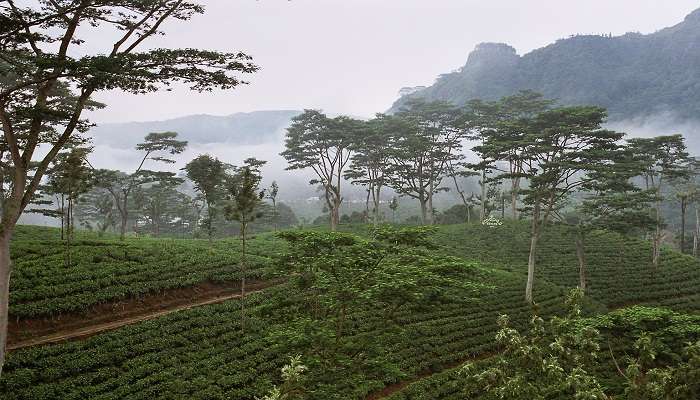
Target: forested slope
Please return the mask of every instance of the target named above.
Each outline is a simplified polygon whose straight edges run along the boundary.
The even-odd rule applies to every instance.
[[[396,112],[409,98],[418,97],[434,100],[446,100],[460,105],[472,99],[494,100],[527,89],[535,90],[566,105],[598,105],[607,108],[612,119],[619,120],[670,111],[679,119],[697,119],[700,114],[700,10],[696,10],[677,25],[646,35],[631,33],[616,37],[593,35],[575,35],[521,56],[511,47],[505,44],[487,43],[481,44],[470,54],[466,63],[460,70],[441,75],[433,85],[401,98],[391,108]]]

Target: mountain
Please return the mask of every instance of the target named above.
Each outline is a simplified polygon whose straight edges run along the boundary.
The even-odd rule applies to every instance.
[[[686,17],[684,21],[674,26],[649,34],[630,33],[620,36],[575,35],[521,56],[510,45],[498,43],[482,43],[469,56],[466,64],[456,72],[441,75],[432,86],[423,89],[409,90],[395,102],[390,111],[396,111],[410,98],[418,97],[430,100],[445,100],[460,104],[475,98],[494,100],[521,90],[530,89],[543,93],[546,97],[558,99],[563,105],[594,104],[608,108],[612,120],[628,119],[658,113],[673,113],[682,120],[700,117],[700,8]]]
[[[272,111],[260,111],[245,113],[237,113],[227,116],[197,115],[186,116],[162,121],[138,122],[99,124],[90,130],[96,145],[103,145],[115,148],[132,148],[143,139],[146,134],[153,132],[173,131],[178,133],[179,139],[186,140],[192,144],[202,144],[223,143],[239,145],[256,145],[278,140],[281,133],[290,123],[291,118],[301,113],[301,111],[289,110],[276,110]]]

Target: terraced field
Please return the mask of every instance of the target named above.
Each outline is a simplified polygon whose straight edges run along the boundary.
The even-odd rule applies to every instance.
[[[203,240],[132,238],[122,241],[113,238],[99,239],[87,234],[79,235],[71,249],[71,264],[67,266],[65,245],[59,240],[59,230],[50,228],[20,227],[11,247],[14,264],[11,282],[10,317],[23,319],[58,315],[62,313],[86,311],[96,305],[171,289],[187,287],[206,282],[222,282],[240,280],[240,244],[234,239],[214,242],[213,247]],[[268,275],[274,258],[283,250],[284,243],[269,235],[260,235],[250,242],[250,250],[248,274],[249,278],[260,278]]]
[[[621,378],[611,355],[612,353],[620,363],[633,347],[632,345],[642,332],[650,334],[653,340],[660,342],[662,350],[656,357],[656,364],[660,366],[671,365],[682,356],[683,346],[690,341],[700,340],[700,316],[675,313],[665,309],[634,306],[589,319],[584,322],[598,329],[602,334],[601,348],[605,350],[598,354],[599,366],[594,373],[612,395],[622,395]],[[464,400],[465,390],[468,386],[460,367],[456,367],[428,377],[408,385],[384,398],[388,400],[416,400],[423,399],[446,400]],[[494,360],[485,360],[474,363],[478,370],[486,367]]]
[[[656,269],[651,265],[651,244],[639,239],[626,239],[616,234],[605,232],[594,232],[588,236],[585,247],[587,266],[587,295],[611,308],[634,304],[658,305],[685,312],[700,313],[700,262],[692,257],[669,249],[663,249],[660,265]],[[476,225],[454,225],[442,227],[438,232],[436,240],[442,244],[446,253],[472,260],[478,260],[509,271],[525,274],[529,249],[529,236],[526,224],[506,222],[503,226],[492,228]],[[536,286],[544,280],[564,288],[572,288],[578,285],[578,263],[572,236],[565,227],[551,226],[545,232],[537,255]]]
[[[292,276],[290,281],[247,297],[244,330],[241,325],[241,308],[238,300],[186,310],[79,341],[12,351],[0,382],[0,399],[253,399],[263,395],[280,379],[279,371],[291,355],[301,354],[308,371],[306,383],[308,399],[373,399],[388,386],[428,376],[392,394],[393,399],[461,399],[462,382],[453,367],[465,361],[498,353],[494,339],[497,315],[509,313],[516,328],[524,328],[532,310],[523,301],[528,242],[527,231],[521,224],[494,228],[460,225],[439,228],[434,240],[440,247],[433,251],[450,258],[449,283],[439,289],[452,296],[410,301],[388,319],[385,305],[368,302],[347,316],[346,342],[364,345],[362,352],[345,357],[335,366],[329,364],[328,344],[320,345],[328,335],[309,310],[308,298],[304,297],[302,277]],[[60,244],[52,231],[31,229],[21,233],[13,244],[18,273],[13,274],[12,314],[30,317],[85,310],[101,302],[209,281],[238,279],[238,241],[217,241],[211,249],[206,241],[148,239],[111,240],[86,237],[77,240],[72,267],[64,267]],[[678,311],[698,313],[700,280],[699,262],[669,250],[663,252],[662,262],[657,270],[650,269],[648,244],[601,232],[591,235],[587,243],[589,282],[587,312],[596,313],[635,303],[666,306]],[[535,292],[539,314],[546,317],[562,312],[565,293],[577,284],[578,272],[574,248],[562,227],[550,229],[542,241]],[[590,320],[598,324],[608,324],[607,337],[619,337],[612,347],[621,351],[641,325],[669,338],[668,348],[677,353],[678,344],[700,336],[699,317],[662,311],[647,312],[622,310]],[[260,235],[253,241],[252,276],[269,276],[277,271],[287,246],[274,236]],[[614,387],[617,378],[606,369],[599,372]],[[351,227],[357,233],[366,235],[367,227]],[[73,287],[68,275],[78,280]]]
[[[350,325],[349,340],[376,343],[348,367],[331,374],[322,354],[314,352],[313,325],[304,302],[292,282],[252,295],[247,301],[245,334],[241,334],[239,302],[235,301],[197,308],[96,336],[83,341],[17,351],[11,353],[0,383],[0,393],[4,399],[145,399],[164,398],[211,399],[250,399],[264,394],[279,377],[279,368],[286,363],[289,355],[301,353],[310,369],[310,399],[362,399],[369,393],[427,370],[437,370],[468,358],[494,350],[495,317],[506,311],[514,315],[519,327],[527,320],[530,310],[521,300],[521,284],[519,275],[482,267],[473,263],[465,263],[454,274],[455,287],[445,289],[464,294],[462,299],[407,304],[394,315],[394,323],[387,321],[385,311],[373,304],[349,316]],[[563,292],[554,286],[543,283],[539,290],[541,312],[549,315],[560,310]],[[470,284],[488,283],[476,296]]]

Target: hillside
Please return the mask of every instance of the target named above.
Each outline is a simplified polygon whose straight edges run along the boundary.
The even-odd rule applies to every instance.
[[[498,43],[482,43],[470,54],[465,65],[458,71],[441,75],[433,85],[401,97],[392,107],[391,111],[397,111],[408,98],[419,97],[434,100],[446,100],[459,104],[475,98],[494,100],[521,90],[530,89],[543,93],[547,98],[556,98],[564,105],[585,104],[599,105],[607,108],[613,121],[653,114],[670,112],[679,119],[696,119],[700,112],[700,8],[686,17],[684,21],[674,26],[646,35],[631,33],[616,37],[587,35],[577,35],[564,39],[521,56],[510,45]]]
[[[390,302],[363,301],[350,308],[342,348],[363,350],[351,357],[326,352],[339,346],[332,333],[334,317],[317,318],[314,291],[307,291],[310,277],[290,275],[290,279],[246,298],[246,334],[242,334],[240,299],[181,311],[100,334],[84,340],[11,351],[0,385],[0,397],[10,399],[52,399],[56,398],[143,399],[170,398],[217,399],[251,399],[264,394],[279,377],[279,370],[293,354],[302,354],[308,368],[308,399],[370,399],[385,388],[430,375],[394,398],[459,398],[459,379],[451,372],[433,375],[475,358],[487,361],[497,350],[493,338],[497,331],[496,318],[506,312],[516,327],[524,328],[532,309],[522,301],[528,227],[519,223],[490,228],[477,225],[441,226],[431,240],[433,245],[386,259],[379,268],[392,272],[372,288],[386,293]],[[17,278],[11,300],[14,317],[29,321],[49,314],[56,325],[77,312],[88,317],[96,301],[114,305],[114,313],[124,300],[148,294],[165,297],[174,289],[208,282],[238,279],[239,248],[233,239],[218,241],[210,251],[207,241],[135,238],[122,242],[85,234],[76,241],[75,266],[63,267],[63,247],[55,229],[21,227],[13,244]],[[696,289],[700,281],[698,260],[665,250],[658,271],[649,270],[648,244],[599,231],[587,243],[590,274],[588,312],[594,313],[633,304],[659,305],[694,314],[700,310]],[[565,229],[553,226],[542,240],[535,296],[541,316],[561,314],[566,290],[576,283],[576,259]],[[673,354],[679,354],[681,344],[697,337],[700,331],[697,316],[631,309],[621,310],[592,323],[608,322],[613,332],[624,333],[614,345],[624,351],[641,323],[659,331]],[[251,277],[265,278],[287,270],[289,250],[278,237],[264,234],[252,241]],[[342,240],[366,246],[368,226],[352,225],[343,228],[358,233],[341,236]],[[407,288],[418,286],[423,294],[403,297]],[[65,282],[76,275],[82,279],[74,284]],[[53,307],[76,303],[78,309]],[[438,386],[428,397],[422,389]]]

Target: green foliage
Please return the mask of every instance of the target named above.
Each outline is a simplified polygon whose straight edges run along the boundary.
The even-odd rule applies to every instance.
[[[566,301],[571,309],[568,318],[553,318],[548,327],[539,316],[534,316],[531,321],[529,334],[525,337],[509,326],[507,316],[501,316],[498,321],[500,329],[495,339],[503,349],[492,366],[483,371],[476,372],[474,364],[468,363],[464,367],[466,394],[467,398],[503,399],[530,398],[534,399],[559,398],[598,400],[608,399],[600,384],[589,371],[596,362],[596,355],[600,348],[598,341],[598,331],[588,326],[579,327],[580,316],[579,303],[583,294],[580,290],[574,290]]]
[[[588,284],[586,294],[588,298],[611,308],[632,304],[645,304],[662,306],[685,312],[700,312],[700,297],[696,289],[700,282],[700,271],[697,260],[665,248],[662,252],[658,269],[652,267],[650,253],[651,245],[643,240],[603,231],[593,231],[587,237]],[[471,260],[477,260],[499,268],[524,274],[526,270],[530,243],[529,228],[525,222],[504,221],[502,226],[491,228],[475,224],[469,225],[455,225],[440,227],[434,241],[443,245],[443,250],[448,254]],[[537,257],[539,268],[536,273],[537,282],[546,281],[564,288],[576,288],[579,281],[576,251],[568,226],[553,224],[548,227],[543,234]]]
[[[227,165],[216,158],[207,154],[203,154],[192,160],[183,168],[187,176],[194,184],[195,190],[199,192],[207,208],[207,216],[202,222],[210,239],[214,231],[214,220],[216,216],[216,212],[219,201],[223,199],[225,191],[223,187],[226,176]]]
[[[335,315],[325,315],[323,321],[313,318],[313,293],[300,286],[302,277],[293,277],[292,282],[251,295],[246,302],[246,335],[240,335],[240,307],[237,301],[195,308],[92,337],[85,340],[10,352],[5,374],[0,379],[0,395],[9,400],[80,397],[152,399],[173,396],[208,399],[262,397],[276,384],[280,385],[279,370],[289,362],[288,354],[301,354],[306,368],[304,386],[309,400],[346,399],[363,399],[371,392],[424,371],[436,370],[474,355],[494,351],[495,317],[506,312],[512,315],[514,325],[523,326],[530,309],[519,301],[522,282],[520,275],[491,270],[471,262],[413,251],[381,264],[388,270],[374,275],[387,278],[366,280],[377,284],[368,287],[355,306],[348,309],[341,347],[335,345]],[[209,245],[202,241],[173,241],[173,247],[164,247],[165,239],[132,241],[136,243],[147,242],[162,252],[163,268],[189,270],[200,265]],[[330,248],[342,255],[339,266],[349,265],[355,250],[366,249],[366,239],[323,234],[319,239],[301,243],[317,244],[342,242]],[[544,282],[538,287],[542,315],[550,315],[561,310],[561,290]],[[255,254],[278,253],[282,247],[268,236],[260,235],[250,243],[256,247]],[[17,232],[38,247],[47,231]],[[235,251],[233,243],[216,241],[214,253]],[[395,290],[409,295],[389,319],[390,308],[403,300],[394,296]],[[342,287],[327,279],[319,280],[316,287],[336,285],[338,294]],[[176,250],[175,244],[184,246],[176,259],[163,258]],[[197,262],[189,265],[175,263],[188,257]],[[167,269],[156,269],[151,276],[160,277]],[[333,303],[329,302],[321,304],[323,310]],[[271,259],[268,265],[281,263]],[[331,266],[317,266],[329,271]],[[151,262],[143,268],[154,268]]]
[[[54,229],[20,226],[11,247],[15,263],[11,284],[10,315],[20,319],[53,316],[71,312],[75,313],[87,311],[96,305],[149,294],[155,294],[167,289],[190,287],[205,282],[232,282],[242,278],[237,266],[240,260],[240,253],[230,240],[217,241],[211,249],[205,242],[194,240],[154,239],[142,238],[119,241],[112,238],[97,240],[92,236],[78,234],[73,245],[73,265],[67,270],[63,263],[62,246],[58,230]],[[276,256],[283,248],[283,244],[268,236],[262,236],[249,242],[249,278],[269,277]]]

